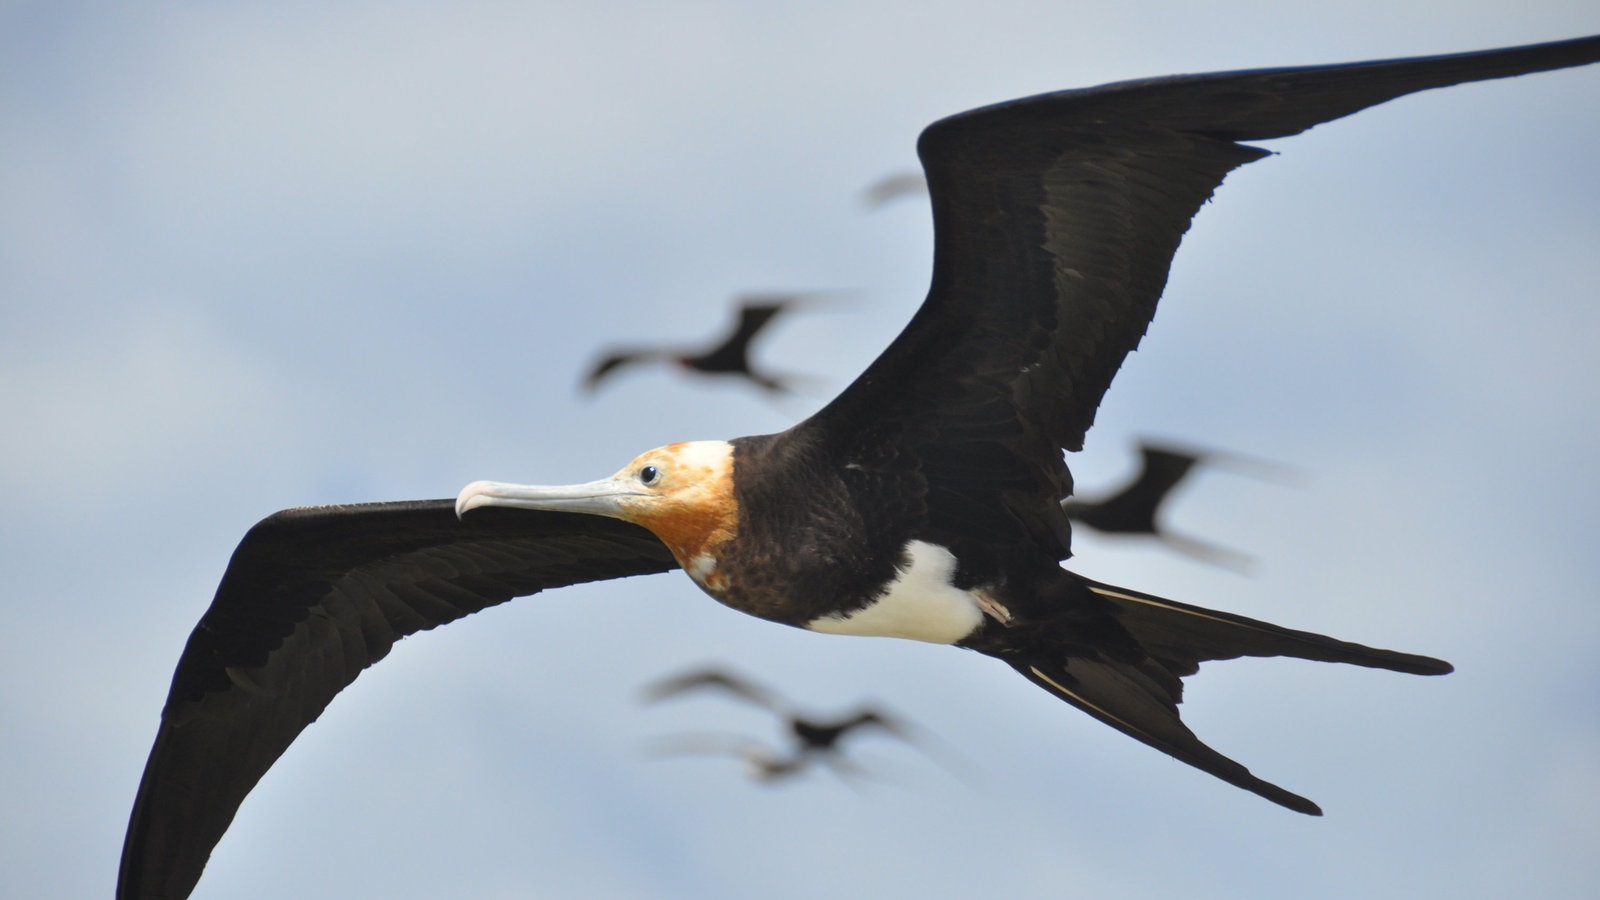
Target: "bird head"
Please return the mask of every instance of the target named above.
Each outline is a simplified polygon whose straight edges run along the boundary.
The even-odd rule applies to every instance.
[[[709,589],[716,590],[716,551],[737,532],[737,506],[733,491],[733,446],[725,441],[693,441],[665,445],[640,454],[610,477],[582,484],[549,486],[480,481],[468,485],[458,495],[456,506],[458,517],[482,506],[578,513],[616,518],[645,527],[661,539],[692,578]]]

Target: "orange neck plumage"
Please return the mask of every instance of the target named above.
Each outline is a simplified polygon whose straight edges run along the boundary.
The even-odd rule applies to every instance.
[[[722,442],[690,442],[658,448],[635,462],[666,461],[664,477],[672,480],[649,504],[628,511],[629,520],[650,530],[669,548],[681,566],[702,586],[714,592],[720,588],[721,577],[716,568],[716,560],[721,547],[736,537],[738,530],[738,505],[734,496],[732,448]]]

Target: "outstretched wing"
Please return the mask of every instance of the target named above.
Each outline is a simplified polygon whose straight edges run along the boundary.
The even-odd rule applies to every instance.
[[[790,715],[787,704],[770,691],[751,682],[716,669],[702,669],[692,671],[656,682],[647,688],[644,695],[646,701],[653,702],[679,695],[689,691],[707,688],[721,690],[760,706],[780,715]]]
[[[385,656],[397,640],[519,596],[571,584],[665,571],[677,566],[668,550],[647,530],[609,518],[488,509],[458,521],[452,499],[292,509],[268,517],[248,531],[229,563],[212,604],[193,631],[178,664],[157,736],[137,794],[125,842],[117,895],[121,899],[188,896],[243,799],[288,746],[362,670]]]
[[[627,366],[669,358],[672,355],[664,351],[644,349],[636,350],[610,350],[596,362],[585,375],[581,387],[586,392],[593,392],[597,389],[601,381],[607,379],[620,369]]]
[[[934,268],[928,297],[909,325],[859,378],[828,406],[797,428],[810,442],[831,448],[839,465],[917,468],[926,482],[929,521],[971,522],[986,507],[990,519],[1014,518],[1041,544],[1067,556],[1067,521],[1057,502],[1071,490],[1061,451],[1079,449],[1103,395],[1127,353],[1136,347],[1154,313],[1175,251],[1192,218],[1230,170],[1268,154],[1239,141],[1281,138],[1414,91],[1600,61],[1600,37],[1511,49],[1379,62],[1167,77],[1041,95],[965,112],[928,126],[918,145],[931,196],[935,235]],[[894,447],[893,459],[873,458],[875,448]]]

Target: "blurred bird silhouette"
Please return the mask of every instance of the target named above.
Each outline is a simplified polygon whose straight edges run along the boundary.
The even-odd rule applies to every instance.
[[[705,351],[656,348],[626,348],[607,351],[585,376],[582,386],[585,393],[592,393],[601,382],[623,367],[646,362],[664,361],[677,364],[691,371],[709,375],[741,377],[770,393],[785,394],[791,392],[794,376],[781,376],[753,369],[749,356],[750,344],[779,314],[814,300],[819,294],[793,293],[789,294],[747,295],[738,299],[738,318],[732,330],[718,343]]]
[[[770,784],[789,779],[808,770],[818,758],[806,753],[781,754],[776,750],[757,741],[731,736],[705,735],[690,735],[664,739],[651,746],[653,755],[722,755],[736,757],[744,763],[746,774],[755,781]],[[856,771],[853,766],[847,770],[834,769],[844,775]],[[840,762],[830,758],[829,763]]]
[[[866,780],[879,781],[884,780],[836,749],[820,752],[797,749],[786,753],[756,740],[734,735],[692,734],[671,736],[654,741],[648,751],[655,756],[723,756],[735,758],[743,764],[744,773],[752,780],[765,785],[774,785],[792,780],[819,767],[830,771],[848,786],[858,790]]]
[[[1150,536],[1187,555],[1237,571],[1248,571],[1255,562],[1251,556],[1172,531],[1163,524],[1160,513],[1176,488],[1201,464],[1216,465],[1269,477],[1287,477],[1289,470],[1278,465],[1233,454],[1159,444],[1146,440],[1140,442],[1141,467],[1132,479],[1114,492],[1098,500],[1064,500],[1062,506],[1070,520],[1106,534]]]
[[[909,744],[920,744],[907,723],[872,707],[863,707],[848,716],[836,718],[818,718],[801,714],[776,694],[751,682],[716,669],[700,669],[657,682],[644,691],[644,701],[655,702],[695,691],[708,690],[719,691],[747,701],[771,712],[781,720],[793,742],[790,755],[783,756],[752,741],[695,736],[681,739],[669,745],[669,752],[690,753],[712,753],[738,756],[747,763],[753,777],[765,781],[797,773],[811,762],[822,763],[842,776],[861,775],[865,770],[846,759],[841,748],[842,739],[848,734],[870,726]]]

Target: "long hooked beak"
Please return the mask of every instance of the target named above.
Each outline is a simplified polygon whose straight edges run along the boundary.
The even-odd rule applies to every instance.
[[[558,486],[523,485],[485,481],[477,481],[466,486],[458,495],[455,507],[458,518],[473,509],[485,506],[496,506],[524,509],[569,512],[624,518],[621,501],[644,494],[635,487],[615,477],[582,484]]]

